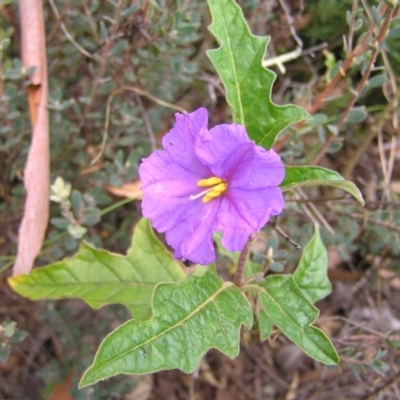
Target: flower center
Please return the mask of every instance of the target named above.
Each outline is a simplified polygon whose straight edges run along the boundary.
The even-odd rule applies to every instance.
[[[207,179],[202,179],[197,182],[197,186],[202,187],[207,187],[207,189],[195,195],[189,196],[190,200],[193,200],[203,196],[202,201],[204,204],[210,201],[214,198],[216,198],[220,196],[227,190],[228,186],[226,182],[222,179],[217,177],[212,177]]]

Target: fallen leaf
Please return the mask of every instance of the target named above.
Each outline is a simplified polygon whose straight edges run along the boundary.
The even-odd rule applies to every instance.
[[[400,193],[400,181],[392,181],[389,186],[390,190],[393,192]]]
[[[142,199],[141,182],[138,180],[135,181],[130,183],[125,183],[122,187],[108,186],[106,188],[107,191],[116,196],[124,197],[129,198],[140,200]]]
[[[153,377],[152,373],[139,376],[135,377],[137,384],[133,390],[129,393],[124,396],[124,400],[148,400],[151,396],[154,384]]]
[[[400,279],[396,274],[394,271],[392,271],[384,269],[380,269],[378,272],[379,276],[384,279],[387,280],[387,284],[389,284],[393,289],[400,290]]]
[[[330,246],[327,248],[328,258],[328,269],[335,269],[339,268],[343,261],[337,249],[337,247]]]
[[[47,400],[73,400],[73,398],[70,393],[70,391],[72,388],[71,382],[71,378],[67,377],[65,381],[61,383],[57,383],[54,388]]]

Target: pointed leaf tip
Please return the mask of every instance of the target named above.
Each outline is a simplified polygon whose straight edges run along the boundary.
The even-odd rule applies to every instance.
[[[329,169],[317,166],[285,166],[285,177],[280,186],[283,191],[291,190],[297,187],[321,185],[336,187],[346,191],[350,194],[363,206],[365,205],[363,197],[359,189],[353,182],[346,180],[338,173]]]
[[[47,266],[33,270],[30,274],[9,278],[10,285],[16,292],[32,300],[70,298],[80,298],[93,308],[99,308],[106,304],[116,303],[125,305],[130,309],[134,317],[140,319],[148,319],[151,314],[150,302],[154,288],[159,282],[174,282],[183,279],[186,275],[179,264],[166,249],[164,245],[159,241],[152,230],[148,220],[143,219],[138,222],[135,228],[131,247],[127,256],[116,254],[103,250],[99,250],[84,242],[75,256]]]
[[[318,310],[307,299],[297,284],[292,275],[271,275],[266,280],[262,286],[264,290],[260,292],[259,297],[261,303],[268,318],[292,341],[296,344],[309,356],[327,365],[335,365],[339,363],[339,358],[335,349],[331,342],[320,329],[312,325],[318,316]]]

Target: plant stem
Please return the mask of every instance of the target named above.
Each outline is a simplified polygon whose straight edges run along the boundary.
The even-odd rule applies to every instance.
[[[105,208],[100,211],[100,215],[102,216],[122,206],[135,200],[134,198],[125,198]]]
[[[250,249],[250,245],[251,241],[255,239],[256,234],[252,234],[246,243],[244,247],[240,253],[236,271],[234,279],[234,283],[238,286],[240,287],[243,283],[243,275],[246,262],[248,254]]]
[[[285,240],[298,250],[301,249],[301,246],[287,235],[277,224],[277,218],[273,219],[275,220],[270,219],[270,220],[268,223],[274,228],[276,232],[282,236]]]

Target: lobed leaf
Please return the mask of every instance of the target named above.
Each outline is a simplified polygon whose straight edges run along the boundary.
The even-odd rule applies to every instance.
[[[364,206],[364,200],[362,194],[355,184],[345,179],[338,173],[329,169],[317,166],[285,166],[285,177],[280,186],[283,191],[290,190],[302,186],[325,185],[339,188],[348,192],[349,193]]]
[[[297,285],[292,275],[273,275],[268,277],[262,286],[264,289],[259,293],[259,298],[267,316],[285,335],[302,349],[307,354],[311,357],[327,365],[333,365],[338,363],[339,359],[335,349],[330,341],[321,330],[311,325],[316,319],[318,315],[318,310],[310,303]]]
[[[225,87],[227,100],[232,109],[235,122],[244,126],[250,138],[260,145],[268,149],[272,147],[278,134],[289,125],[304,119],[309,119],[309,114],[300,107],[293,105],[278,106],[274,104],[271,99],[272,84],[277,76],[271,71],[266,69],[262,66],[267,44],[271,38],[252,35],[241,10],[234,0],[207,0],[212,16],[212,23],[208,28],[221,45],[218,49],[208,50],[207,54],[217,71]]]
[[[240,328],[243,323],[250,328],[254,319],[249,304],[236,286],[229,282],[223,283],[210,272],[200,276],[190,275],[183,281],[171,284],[159,284],[155,290],[152,304],[153,316],[149,321],[130,320],[109,334],[100,345],[92,365],[85,373],[80,382],[80,388],[120,373],[131,374],[142,374],[175,368],[179,368],[186,373],[194,372],[203,354],[214,347],[233,359],[239,353]]]
[[[148,220],[142,219],[136,226],[132,240],[132,245],[126,257],[103,250],[99,250],[84,242],[75,256],[47,266],[33,270],[30,274],[9,278],[9,283],[16,292],[32,300],[70,298],[79,298],[83,300],[93,308],[98,308],[106,304],[117,303],[127,306],[131,311],[134,317],[141,320],[149,318],[151,314],[150,304],[154,287],[161,282],[177,282],[186,276],[180,264],[174,260],[163,244],[159,241],[152,230]]]

